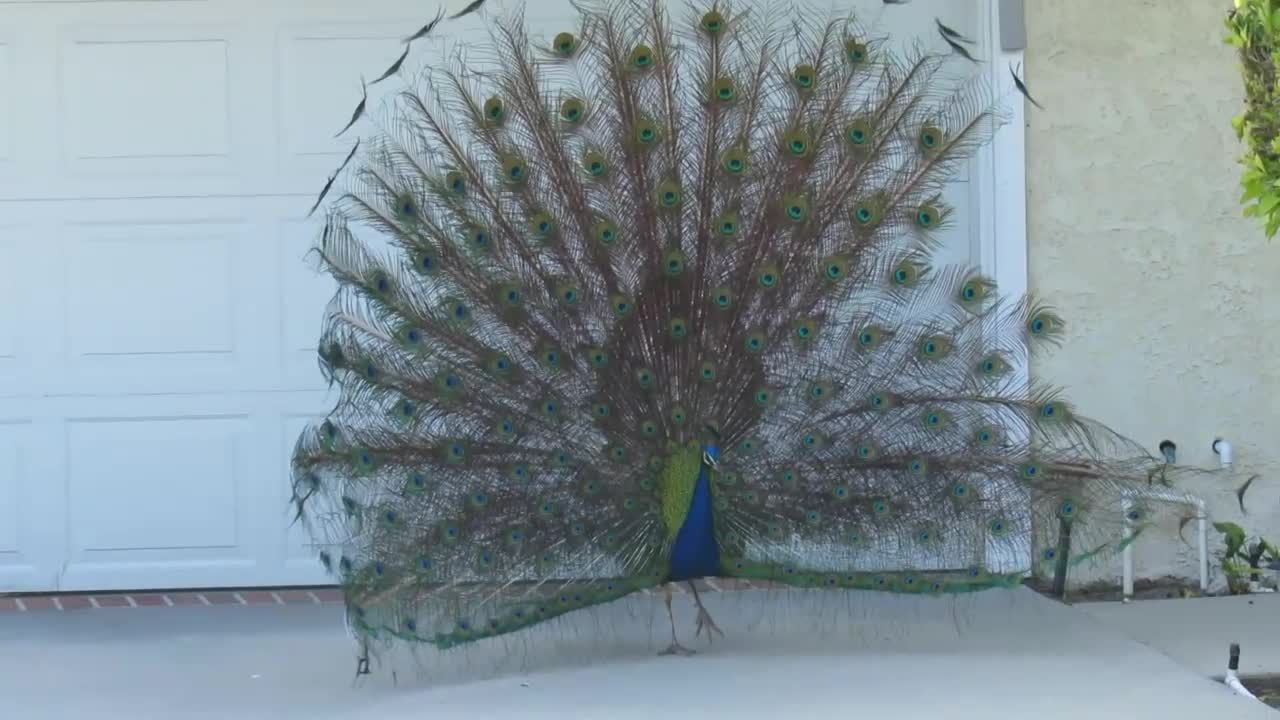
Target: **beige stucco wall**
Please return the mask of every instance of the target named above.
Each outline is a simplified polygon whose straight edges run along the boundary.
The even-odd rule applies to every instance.
[[[1229,3],[1216,0],[1027,0],[1027,74],[1032,92],[1047,109],[1028,113],[1028,204],[1030,287],[1060,308],[1071,325],[1065,346],[1032,367],[1038,378],[1063,386],[1080,409],[1155,450],[1164,437],[1177,442],[1180,462],[1212,467],[1217,464],[1209,444],[1218,433],[1233,441],[1237,462],[1270,466],[1250,491],[1246,528],[1280,539],[1280,240],[1270,244],[1238,208],[1238,144],[1228,122],[1239,110],[1242,95],[1234,51],[1223,43],[1222,15]],[[1196,576],[1195,552],[1170,533],[1141,538],[1135,552],[1138,577]],[[1215,519],[1241,519],[1232,489],[1239,478],[1191,485],[1208,500]],[[1117,563],[1092,571],[1092,578],[1119,579]]]

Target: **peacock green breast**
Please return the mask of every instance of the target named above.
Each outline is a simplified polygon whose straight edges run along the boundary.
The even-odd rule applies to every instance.
[[[674,541],[689,514],[702,463],[702,452],[700,444],[694,441],[676,446],[669,455],[662,469],[657,488],[668,545]]]

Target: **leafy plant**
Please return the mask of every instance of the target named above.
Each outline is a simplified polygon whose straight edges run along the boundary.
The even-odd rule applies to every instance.
[[[1229,33],[1225,41],[1239,51],[1246,98],[1244,112],[1232,119],[1232,124],[1239,139],[1246,144],[1246,152],[1240,161],[1245,168],[1240,181],[1244,191],[1240,199],[1245,216],[1258,217],[1264,226],[1266,237],[1271,240],[1280,228],[1280,89],[1277,85],[1280,69],[1280,0],[1235,0],[1235,7],[1229,12],[1225,23]]]
[[[1223,535],[1225,547],[1219,555],[1220,565],[1227,578],[1229,590],[1232,594],[1245,594],[1249,592],[1249,581],[1257,579],[1257,573],[1264,558],[1270,561],[1280,560],[1280,551],[1260,536],[1251,543],[1244,529],[1235,523],[1225,522],[1214,522],[1214,528]]]

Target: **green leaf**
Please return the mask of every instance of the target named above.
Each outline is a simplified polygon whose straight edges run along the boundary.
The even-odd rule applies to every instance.
[[[1245,531],[1238,524],[1227,522],[1214,522],[1214,529],[1223,534],[1226,545],[1224,556],[1229,558],[1235,557],[1238,552],[1244,545],[1246,538]]]

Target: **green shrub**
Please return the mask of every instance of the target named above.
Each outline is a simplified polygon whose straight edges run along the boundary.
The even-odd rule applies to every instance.
[[[1229,34],[1225,41],[1238,49],[1246,97],[1244,112],[1232,119],[1232,124],[1238,136],[1248,149],[1240,161],[1244,167],[1241,182],[1244,191],[1240,199],[1245,216],[1258,217],[1263,224],[1267,239],[1272,238],[1280,228],[1280,88],[1276,85],[1280,72],[1280,0],[1235,0],[1235,8],[1228,13],[1226,24]]]

